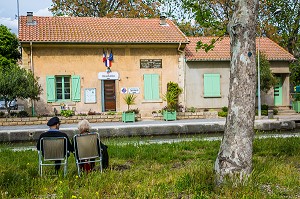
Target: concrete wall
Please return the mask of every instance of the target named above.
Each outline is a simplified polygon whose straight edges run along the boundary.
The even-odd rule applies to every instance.
[[[46,88],[46,75],[80,75],[81,79],[81,101],[76,103],[68,101],[64,102],[71,108],[75,107],[77,112],[81,113],[85,113],[90,110],[98,112],[102,112],[101,100],[101,80],[98,79],[98,72],[105,72],[106,68],[102,60],[103,49],[108,50],[108,52],[113,51],[114,59],[112,64],[111,71],[119,73],[119,80],[115,80],[116,92],[116,107],[117,111],[123,111],[128,109],[123,99],[124,95],[121,91],[121,88],[139,87],[140,91],[137,95],[136,102],[131,108],[138,108],[143,116],[150,116],[152,112],[159,110],[167,104],[161,99],[157,101],[148,102],[144,100],[144,95],[143,74],[159,74],[160,78],[160,95],[166,93],[167,82],[171,81],[178,82],[179,70],[180,53],[177,49],[179,44],[161,45],[108,45],[104,46],[96,45],[58,45],[52,44],[44,45],[32,43],[32,66],[31,63],[31,49],[29,45],[23,44],[23,67],[34,70],[34,74],[39,77],[39,82],[43,88],[43,92],[41,96],[41,100],[35,104],[36,111],[39,114],[53,113],[53,108],[60,109],[60,103],[47,103]],[[162,59],[162,69],[140,69],[140,59]],[[88,104],[84,103],[84,88],[96,88],[96,96],[97,102],[94,104]]]

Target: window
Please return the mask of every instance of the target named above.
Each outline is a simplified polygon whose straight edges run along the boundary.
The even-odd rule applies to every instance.
[[[220,91],[220,74],[204,74],[204,97],[219,97],[221,96]]]
[[[159,100],[159,75],[157,74],[145,74],[144,77],[144,99],[147,100]]]
[[[80,101],[80,76],[79,76],[73,75],[75,76],[47,76],[46,79],[47,98],[47,102],[64,101],[70,101],[68,100],[76,101]]]

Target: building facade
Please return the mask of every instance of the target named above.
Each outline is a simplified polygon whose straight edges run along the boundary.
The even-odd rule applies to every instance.
[[[40,114],[52,113],[56,110],[60,111],[62,107],[74,110],[78,113],[117,111],[127,111],[127,106],[123,98],[126,94],[131,93],[136,95],[135,104],[130,107],[134,109],[138,109],[143,117],[151,116],[151,112],[161,110],[166,104],[161,98],[166,91],[168,81],[177,82],[183,87],[184,74],[180,74],[180,68],[184,67],[183,59],[185,46],[189,42],[187,37],[169,20],[163,19],[144,19],[73,17],[25,17],[21,17],[19,39],[22,46],[22,67],[32,70],[35,76],[39,77],[39,82],[44,90],[39,101],[35,102],[35,110]]]

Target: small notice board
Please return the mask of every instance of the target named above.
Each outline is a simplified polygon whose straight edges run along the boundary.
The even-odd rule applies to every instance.
[[[86,88],[84,92],[84,99],[85,101],[83,102],[88,103],[96,103],[96,88]]]

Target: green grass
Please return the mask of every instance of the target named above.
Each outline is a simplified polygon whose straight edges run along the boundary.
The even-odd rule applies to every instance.
[[[293,198],[300,198],[300,138],[278,138],[258,139],[254,141],[253,173],[245,186],[228,184],[221,187],[215,186],[213,167],[219,149],[220,141],[195,141],[165,144],[140,144],[136,141],[127,143],[128,139],[108,139],[103,142],[109,146],[110,168],[103,173],[97,172],[86,174],[79,178],[77,174],[73,155],[70,156],[67,177],[52,175],[53,168],[49,168],[46,172],[48,175],[44,177],[39,177],[38,173],[37,152],[28,150],[15,152],[5,148],[12,146],[8,144],[0,146],[0,154],[1,158],[0,165],[0,198],[193,198],[197,199],[212,198]]]

